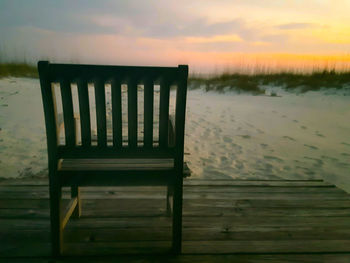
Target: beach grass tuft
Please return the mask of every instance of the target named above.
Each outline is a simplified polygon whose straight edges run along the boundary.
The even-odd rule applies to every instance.
[[[0,78],[7,77],[22,77],[37,78],[38,76],[38,72],[36,66],[31,65],[26,63],[0,63]]]
[[[331,88],[340,89],[346,86],[350,86],[350,71],[342,72],[338,72],[333,69],[325,69],[323,70],[304,74],[299,72],[278,72],[280,73],[266,72],[253,74],[237,73],[224,73],[208,77],[205,76],[191,75],[189,79],[189,85],[191,89],[202,88],[206,91],[211,91],[224,92],[229,90],[233,90],[239,93],[244,92],[250,93],[256,95],[265,94],[265,90],[264,86],[274,86],[281,87],[287,90],[297,90],[300,92],[315,91],[324,88]],[[0,78],[7,77],[21,77],[38,78],[38,72],[36,66],[23,62],[8,62],[6,63],[0,63]]]
[[[289,72],[273,73],[248,74],[236,73],[228,74],[230,73],[224,73],[218,76],[206,77],[191,76],[189,80],[190,87],[195,89],[204,85],[206,91],[212,91],[210,90],[219,91],[234,90],[240,92],[246,92],[254,94],[264,94],[265,92],[264,86],[278,86],[288,90],[298,89],[301,92],[314,91],[319,90],[322,88],[331,88],[340,89],[347,85],[350,86],[350,72],[337,72],[334,70],[323,70],[305,74]]]

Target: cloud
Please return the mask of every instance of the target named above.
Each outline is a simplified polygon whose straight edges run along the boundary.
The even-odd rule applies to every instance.
[[[47,0],[34,0],[28,1],[10,0],[0,0],[0,27],[15,28],[31,27],[59,33],[66,33],[74,35],[88,34],[93,35],[103,35],[108,34],[135,38],[142,37],[158,39],[168,39],[192,37],[203,38],[207,38],[226,35],[234,35],[243,41],[253,42],[260,41],[274,41],[263,36],[267,33],[258,25],[248,25],[246,20],[238,17],[225,21],[212,21],[204,14],[200,14],[188,7],[171,1],[166,3],[161,1],[151,0],[144,2],[134,0],[124,1],[119,1],[105,0],[100,2],[89,0],[79,0],[73,1],[63,0],[59,1]]]
[[[303,29],[315,27],[315,24],[311,23],[285,23],[287,24],[282,24],[277,26],[278,29],[287,30],[299,29]]]

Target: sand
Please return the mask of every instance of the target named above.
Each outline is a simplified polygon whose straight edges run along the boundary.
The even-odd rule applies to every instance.
[[[189,91],[186,123],[185,156],[194,178],[227,179],[325,179],[350,192],[350,89],[336,90],[329,89],[301,94],[286,92],[277,87],[265,87],[269,95],[273,90],[281,97],[256,96],[228,91],[224,93],[206,92],[201,89]],[[38,79],[12,78],[0,79],[0,177],[10,178],[36,176],[47,176],[46,140],[39,83]]]

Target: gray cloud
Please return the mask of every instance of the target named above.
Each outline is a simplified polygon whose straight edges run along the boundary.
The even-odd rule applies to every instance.
[[[106,0],[102,1],[84,0],[69,1],[65,0],[56,1],[52,0],[33,0],[29,1],[9,0],[2,0],[0,3],[0,26],[9,28],[22,27],[32,27],[57,32],[80,34],[115,34],[134,37],[140,36],[160,39],[191,36],[204,37],[227,34],[235,34],[247,41],[255,41],[260,34],[259,30],[247,26],[244,20],[240,19],[233,19],[229,21],[217,23],[210,23],[206,17],[199,16],[195,12],[188,10],[184,10],[173,4],[160,1],[152,0],[146,2],[133,0],[125,1],[118,1]],[[112,17],[121,19],[124,23],[106,24],[97,23],[94,17]]]
[[[270,34],[268,35],[264,35],[260,37],[260,40],[264,42],[277,43],[282,43],[287,41],[288,40],[288,36],[283,34]]]
[[[174,24],[173,20],[160,23],[154,22],[146,31],[149,36],[161,37],[184,37],[188,36],[203,37],[207,37],[217,35],[232,33],[237,33],[243,29],[244,23],[239,19],[221,23],[208,23],[207,18],[201,17],[186,22],[178,21]]]
[[[315,24],[309,23],[288,23],[286,24],[282,24],[277,26],[278,29],[287,30],[297,29],[301,29],[310,28],[315,26]]]

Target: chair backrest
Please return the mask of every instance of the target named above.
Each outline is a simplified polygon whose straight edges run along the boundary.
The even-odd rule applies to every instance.
[[[137,158],[141,157],[150,158],[175,158],[179,165],[183,160],[184,135],[188,66],[182,65],[175,67],[148,67],[60,64],[52,64],[46,61],[39,61],[38,65],[45,117],[49,157],[49,161],[61,158]],[[175,119],[174,125],[175,135],[175,142],[169,142],[169,135],[171,127],[169,123],[169,93],[176,88]],[[59,121],[57,101],[62,102],[62,114],[61,118],[64,124],[65,142],[62,146],[59,142]],[[154,110],[159,105],[159,129],[155,130]],[[74,108],[79,108],[80,125],[75,125]],[[96,136],[93,132],[92,121],[96,122]],[[76,96],[72,95],[73,86],[77,92]],[[79,132],[81,139],[78,144],[77,136]],[[153,100],[157,92],[159,100]],[[143,137],[138,129],[143,128]],[[111,134],[107,133],[109,123]],[[57,97],[57,89],[62,96]],[[78,101],[79,106],[75,105],[73,101]],[[155,137],[154,131],[160,135]],[[93,144],[96,137],[97,144]],[[95,119],[90,116],[95,114]],[[127,133],[125,128],[127,121]],[[159,92],[155,89],[159,87]]]

